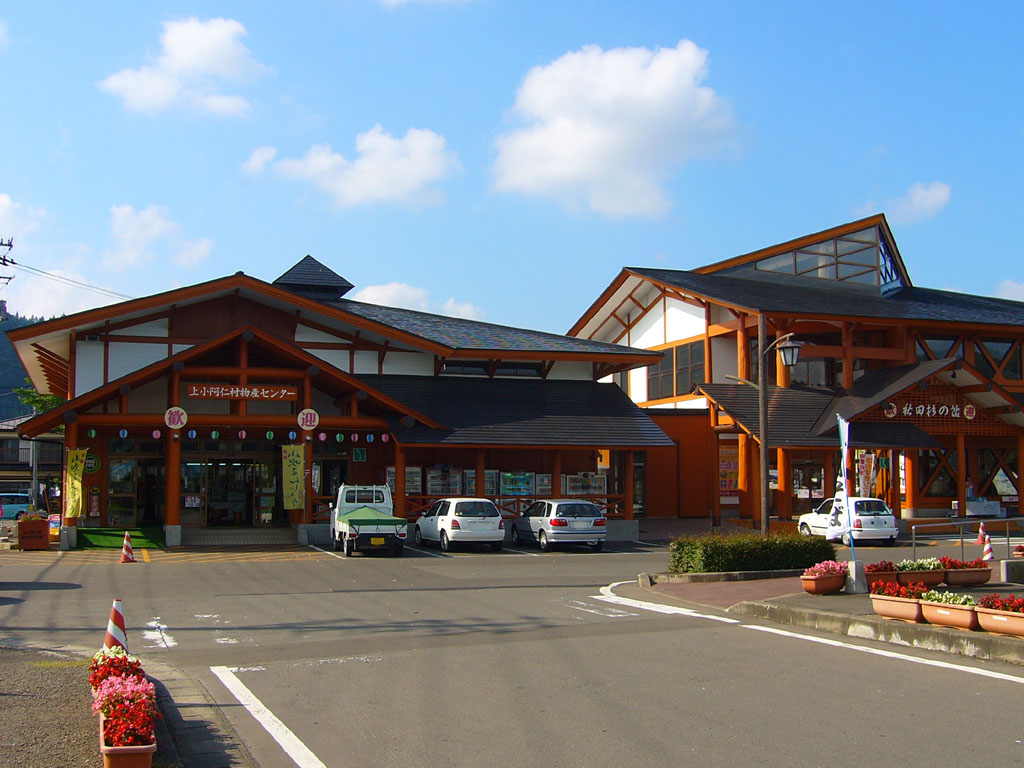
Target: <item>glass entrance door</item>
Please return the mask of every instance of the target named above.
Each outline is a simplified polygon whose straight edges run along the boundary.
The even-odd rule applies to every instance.
[[[207,503],[207,526],[252,526],[254,521],[254,501],[253,462],[244,460],[216,460],[208,462]]]

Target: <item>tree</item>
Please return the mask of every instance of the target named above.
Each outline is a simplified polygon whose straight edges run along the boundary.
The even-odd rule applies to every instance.
[[[14,388],[14,392],[22,403],[27,406],[33,408],[36,413],[41,413],[49,411],[66,402],[65,398],[55,395],[43,394],[39,392],[31,385],[31,381],[26,377],[25,382],[27,386],[22,388]],[[61,425],[53,431],[63,433],[64,427]]]

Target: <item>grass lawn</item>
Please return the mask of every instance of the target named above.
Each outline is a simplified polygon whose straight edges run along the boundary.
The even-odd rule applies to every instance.
[[[90,528],[82,526],[77,529],[77,549],[122,549],[126,530],[130,534],[132,549],[166,549],[163,529],[157,526],[149,527],[124,529],[118,528]]]

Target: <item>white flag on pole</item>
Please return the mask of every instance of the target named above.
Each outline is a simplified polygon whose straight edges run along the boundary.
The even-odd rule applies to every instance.
[[[847,469],[849,444],[849,422],[837,414],[841,448],[841,488],[837,487],[826,535],[826,540],[837,540],[852,530],[851,515],[850,516]]]

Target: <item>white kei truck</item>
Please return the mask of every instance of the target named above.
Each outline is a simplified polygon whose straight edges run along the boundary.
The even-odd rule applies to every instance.
[[[336,501],[330,508],[330,529],[334,551],[340,551],[347,557],[357,551],[382,550],[393,556],[401,556],[407,536],[407,523],[405,519],[393,516],[393,502],[390,488],[386,485],[360,486],[342,484],[339,489]]]

